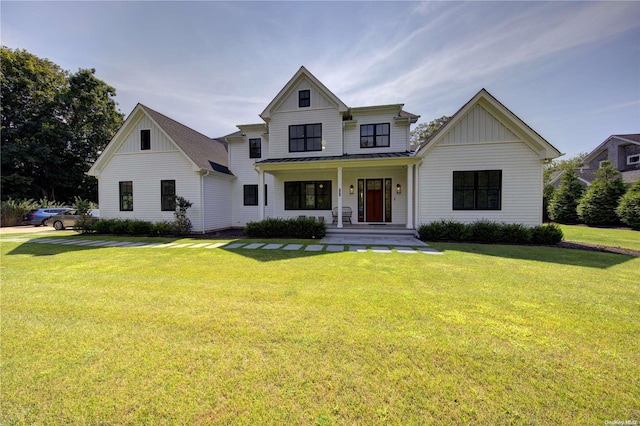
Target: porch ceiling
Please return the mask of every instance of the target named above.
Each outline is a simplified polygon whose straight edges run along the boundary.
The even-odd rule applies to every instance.
[[[362,154],[346,154],[341,156],[313,157],[301,157],[278,159],[267,159],[255,163],[256,166],[265,171],[317,168],[352,167],[391,166],[398,166],[416,164],[420,159],[415,157],[411,152],[404,152],[402,153],[384,153]]]

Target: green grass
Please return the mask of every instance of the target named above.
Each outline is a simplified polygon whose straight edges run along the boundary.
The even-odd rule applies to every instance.
[[[559,225],[564,233],[564,239],[568,241],[593,244],[612,247],[617,247],[640,251],[640,231],[625,229],[617,229],[590,227],[578,225]]]
[[[73,246],[2,242],[2,358],[0,399],[2,424],[278,424],[603,424],[607,420],[640,419],[640,357],[637,346],[640,304],[639,259],[621,255],[550,248],[461,244],[437,244],[444,256],[392,253],[320,253],[256,250],[82,248]]]

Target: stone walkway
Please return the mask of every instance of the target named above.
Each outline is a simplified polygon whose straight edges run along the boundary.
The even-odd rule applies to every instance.
[[[393,253],[416,254],[420,253],[441,255],[442,253],[417,240],[415,246],[384,244],[378,240],[378,244],[326,244],[324,239],[311,244],[263,243],[245,243],[241,242],[223,243],[200,242],[178,243],[153,243],[118,241],[94,240],[75,238],[42,238],[10,237],[1,239],[0,242],[11,242],[81,246],[92,247],[150,248],[155,249],[175,249],[179,248],[202,249],[251,250],[275,250],[334,253],[347,251],[356,252]]]

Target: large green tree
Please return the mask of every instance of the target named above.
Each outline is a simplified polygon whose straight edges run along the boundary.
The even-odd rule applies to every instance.
[[[49,60],[40,58],[24,50],[13,50],[2,46],[1,51],[1,135],[2,199],[15,198],[46,198],[69,202],[76,196],[97,200],[96,183],[85,175],[90,165],[122,124],[123,116],[118,112],[114,99],[116,90],[94,76],[95,70],[80,69],[77,73],[71,74]]]
[[[452,117],[444,115],[444,116],[435,119],[427,123],[422,123],[418,125],[411,131],[410,136],[411,145],[416,147],[427,140],[437,131],[449,121]]]
[[[619,177],[619,172],[611,166],[610,161],[606,161],[596,173],[596,178],[590,186],[579,202],[577,209],[578,216],[589,226],[609,225],[616,225],[619,221],[616,211],[621,197],[626,191],[626,186]]]
[[[551,220],[561,223],[578,223],[580,220],[577,213],[577,206],[585,190],[584,186],[580,184],[578,176],[574,170],[570,169],[565,172],[561,179],[561,183],[558,189],[552,196],[548,205],[548,215]]]

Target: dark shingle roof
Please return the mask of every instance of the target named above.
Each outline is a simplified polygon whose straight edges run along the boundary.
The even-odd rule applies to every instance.
[[[217,171],[226,170],[221,173],[230,173],[228,167],[228,156],[226,143],[208,137],[164,115],[148,107],[141,104],[141,106],[144,110],[167,134],[198,167],[205,170]],[[221,167],[214,167],[214,164]]]
[[[640,134],[624,134],[622,135],[613,135],[613,136],[630,140],[637,142],[640,142]]]

